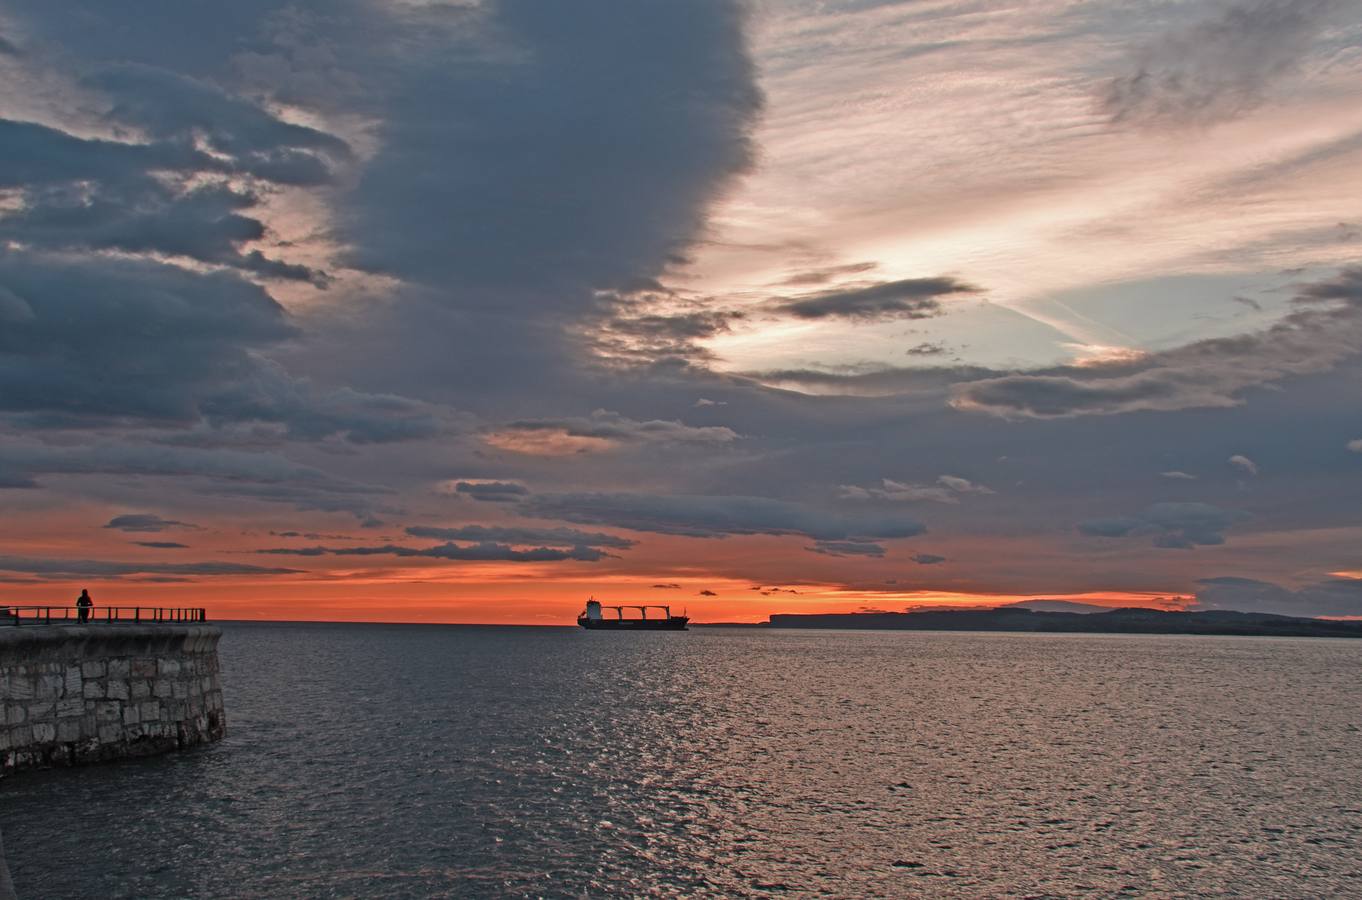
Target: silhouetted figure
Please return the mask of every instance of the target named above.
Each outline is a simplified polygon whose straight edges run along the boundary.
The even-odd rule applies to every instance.
[[[88,621],[90,616],[90,612],[94,605],[87,589],[83,589],[76,602],[79,620],[82,624]]]

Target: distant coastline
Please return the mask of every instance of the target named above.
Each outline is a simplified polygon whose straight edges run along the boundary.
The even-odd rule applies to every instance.
[[[995,609],[904,612],[869,612],[813,614],[772,614],[768,623],[696,623],[698,627],[741,627],[878,630],[977,631],[1077,633],[1109,633],[1327,637],[1362,638],[1362,621],[1345,621],[1230,611],[1165,611],[1142,608],[1123,608],[1097,613],[1057,612],[1008,607]]]

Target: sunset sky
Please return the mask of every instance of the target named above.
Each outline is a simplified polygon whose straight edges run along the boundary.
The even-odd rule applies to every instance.
[[[668,603],[700,621],[763,620],[768,613],[990,604],[1037,598],[1362,616],[1362,7],[1344,0],[635,0],[289,0],[2,1],[0,5],[0,598],[9,603],[68,603],[86,586],[99,604],[206,606],[213,617],[568,624],[585,601]]]

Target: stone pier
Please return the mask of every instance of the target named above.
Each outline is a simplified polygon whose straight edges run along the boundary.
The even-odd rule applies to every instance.
[[[221,739],[225,726],[217,651],[221,630],[211,624],[113,624],[0,626],[0,773],[37,766],[72,765],[165,752]]]
[[[4,839],[0,838],[0,900],[16,900],[16,896],[10,874],[4,857],[3,840]]]

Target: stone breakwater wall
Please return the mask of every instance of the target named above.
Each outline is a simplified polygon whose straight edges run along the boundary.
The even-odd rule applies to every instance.
[[[205,624],[181,625],[93,624],[0,626],[0,772],[40,766],[73,765],[166,752],[220,739],[225,727],[217,650],[221,629]]]

